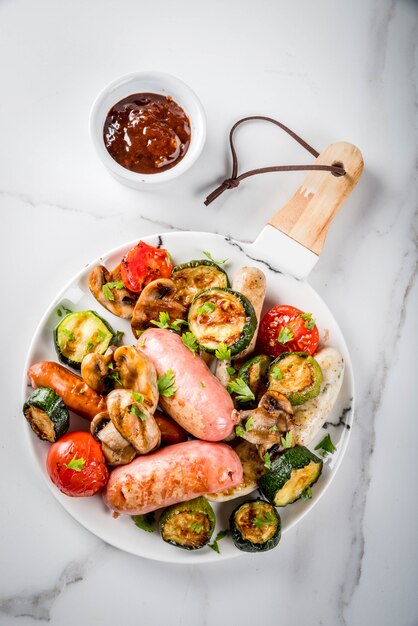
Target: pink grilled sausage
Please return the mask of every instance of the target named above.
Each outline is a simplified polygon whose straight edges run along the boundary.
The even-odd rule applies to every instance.
[[[138,346],[152,360],[159,377],[171,369],[175,377],[174,385],[177,389],[173,396],[167,397],[160,395],[159,402],[165,411],[186,430],[197,438],[209,441],[219,441],[224,439],[232,433],[234,426],[234,406],[230,396],[200,357],[189,350],[183,343],[180,336],[168,330],[156,328],[146,330],[141,336]]]
[[[194,440],[173,445],[136,459],[129,464],[119,467],[111,472],[104,496],[105,502],[109,508],[122,514],[139,515],[180,502],[186,501],[205,494],[218,492],[236,486],[242,481],[243,471],[239,458],[232,448],[223,443],[212,443]]]

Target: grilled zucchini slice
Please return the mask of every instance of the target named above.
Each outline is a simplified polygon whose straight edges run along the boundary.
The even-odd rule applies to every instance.
[[[184,306],[188,306],[196,295],[209,288],[217,287],[226,288],[230,287],[229,279],[226,273],[220,266],[213,262],[207,259],[205,260],[193,260],[187,263],[176,265],[173,269],[171,277],[176,286],[176,299],[181,302]]]
[[[318,363],[311,355],[301,352],[289,352],[281,355],[272,362],[268,374],[269,388],[282,394],[288,398],[292,405],[300,405],[313,398],[319,395],[322,381],[322,371]]]
[[[259,487],[263,494],[269,502],[278,507],[282,507],[294,502],[300,498],[305,489],[312,486],[318,479],[322,472],[323,462],[315,455],[306,448],[302,446],[297,446],[288,449],[271,463],[271,468],[263,475],[259,479]]]
[[[54,341],[55,347],[59,360],[73,368],[79,370],[83,359],[88,354],[94,352],[101,354],[105,353],[113,339],[115,335],[113,330],[109,324],[93,311],[89,310],[88,311],[74,312],[67,314],[57,326],[54,331]]]
[[[257,406],[259,400],[266,390],[267,384],[267,375],[270,364],[272,360],[269,356],[261,354],[254,357],[244,363],[239,370],[238,374],[238,378],[242,379],[248,386],[255,396],[255,400],[252,402],[239,403],[241,408],[249,409],[254,408]]]
[[[178,547],[189,550],[199,549],[208,544],[212,536],[216,523],[215,515],[211,506],[207,500],[202,496],[192,500],[173,505],[164,510],[161,516],[159,524],[160,533],[164,541]]]
[[[253,306],[245,296],[228,288],[212,288],[206,290],[195,297],[190,305],[188,320],[190,331],[194,334],[201,349],[213,354],[221,344],[225,344],[231,351],[231,356],[238,354],[249,345],[257,327],[257,319]]]
[[[275,509],[270,503],[260,499],[243,502],[232,513],[229,521],[232,538],[236,547],[241,550],[247,552],[263,552],[276,547],[280,540],[281,534],[281,520],[279,515]]]
[[[69,413],[62,399],[58,396],[54,390],[46,387],[39,387],[32,393],[23,406],[23,412],[32,429],[40,439],[54,442],[68,431],[69,425]]]

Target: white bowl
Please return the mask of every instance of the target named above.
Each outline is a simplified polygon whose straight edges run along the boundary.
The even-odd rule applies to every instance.
[[[103,89],[94,102],[90,116],[90,129],[92,140],[100,159],[107,169],[119,182],[134,188],[140,188],[148,184],[155,184],[169,181],[179,176],[192,166],[202,151],[206,136],[206,119],[203,107],[196,95],[184,82],[169,74],[158,72],[136,72],[118,78]],[[169,96],[183,108],[190,121],[191,129],[191,139],[189,147],[183,159],[171,168],[155,174],[143,174],[130,171],[122,166],[113,159],[107,150],[103,138],[103,129],[106,117],[111,107],[133,93],[154,93]]]

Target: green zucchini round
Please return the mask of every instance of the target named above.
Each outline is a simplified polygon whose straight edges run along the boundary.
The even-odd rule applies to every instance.
[[[88,310],[89,311],[72,312],[66,315],[57,326],[54,331],[54,344],[59,360],[63,363],[68,365],[76,370],[80,370],[82,361],[85,356],[90,353],[95,352],[99,354],[104,354],[114,338],[115,334],[111,326],[94,311]]]
[[[238,374],[238,378],[242,379],[252,391],[255,397],[255,401],[251,402],[238,402],[238,403],[242,409],[248,409],[255,408],[266,389],[267,383],[267,375],[270,364],[272,360],[268,355],[260,354],[250,359],[243,364],[239,370]]]
[[[23,406],[23,412],[32,429],[40,439],[54,442],[66,433],[69,427],[69,413],[62,399],[58,396],[54,390],[46,387],[40,387],[34,390]]]
[[[195,297],[190,305],[188,317],[189,329],[195,336],[201,350],[211,353],[215,353],[217,348],[222,344],[229,348],[232,357],[248,347],[257,328],[257,319],[253,306],[244,295],[229,288],[212,288],[204,291]]]
[[[268,380],[269,388],[282,394],[288,398],[292,405],[300,405],[313,398],[319,396],[323,376],[322,371],[318,363],[311,355],[301,352],[288,352],[282,354],[271,363],[268,374]]]
[[[216,523],[215,515],[210,503],[202,496],[191,500],[173,505],[165,509],[160,518],[159,525],[160,533],[164,541],[177,547],[189,550],[199,549],[208,544],[212,536]]]
[[[176,299],[180,301],[183,305],[188,306],[195,296],[209,288],[218,287],[230,287],[229,279],[225,271],[217,264],[207,259],[193,260],[189,262],[177,265],[173,268],[171,277],[176,286]]]
[[[238,549],[247,552],[263,552],[271,549],[277,546],[281,537],[281,519],[273,505],[261,499],[247,501],[239,505],[232,513],[229,521],[232,538],[235,545]]]
[[[323,461],[303,446],[296,446],[286,450],[271,463],[271,467],[265,474],[260,477],[258,482],[261,492],[271,504],[278,507],[282,507],[294,502],[300,498],[305,490],[316,482],[321,474],[323,465]]]

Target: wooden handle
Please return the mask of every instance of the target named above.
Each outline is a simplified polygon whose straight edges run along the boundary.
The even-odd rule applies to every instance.
[[[322,250],[327,232],[332,220],[343,202],[348,196],[356,184],[362,173],[364,164],[362,154],[356,146],[345,142],[338,142],[327,147],[316,159],[315,164],[326,165],[342,165],[347,173],[342,176],[336,176],[326,171],[310,171],[306,176],[294,195],[288,203],[272,217],[268,223],[318,255]]]

